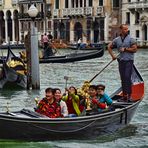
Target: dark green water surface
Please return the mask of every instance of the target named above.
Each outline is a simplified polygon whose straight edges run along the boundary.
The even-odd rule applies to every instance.
[[[88,139],[84,140],[73,140],[57,141],[35,142],[31,142],[4,140],[0,140],[0,148],[148,148],[148,49],[140,49],[135,55],[135,64],[142,76],[145,82],[145,96],[129,126],[126,127],[126,128],[111,135],[99,136],[92,140]],[[22,90],[0,90],[0,111],[6,111],[6,106],[8,106],[10,111],[16,111],[22,109],[22,108],[33,109],[35,106],[34,98],[39,96],[40,100],[44,95],[45,88],[50,87],[60,87],[64,92],[65,83],[64,76],[69,76],[68,82],[68,86],[75,85],[73,86],[80,87],[85,80],[89,80],[104,67],[107,63],[111,61],[111,58],[106,50],[103,57],[79,62],[63,64],[44,64],[40,65],[40,74],[41,88],[39,91],[35,91],[29,90],[30,91]],[[106,91],[109,95],[120,86],[120,78],[119,76],[117,62],[115,61],[102,72],[91,84],[97,84],[102,83],[106,85]],[[63,54],[69,50],[63,50],[59,53]]]

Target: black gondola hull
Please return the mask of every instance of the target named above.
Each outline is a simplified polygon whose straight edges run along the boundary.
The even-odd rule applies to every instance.
[[[56,56],[51,56],[45,59],[39,59],[39,62],[42,63],[66,63],[79,61],[91,59],[102,57],[104,54],[104,49],[102,48],[96,48],[98,49],[93,51],[80,53],[78,52],[66,55]],[[0,59],[0,63],[4,62],[3,61],[3,59],[7,58],[5,57],[1,57]]]
[[[4,115],[0,114],[0,132],[1,130],[0,137],[2,139],[16,139],[37,140],[47,140],[68,139],[81,139],[91,138],[107,133],[111,133],[124,127],[130,122],[137,108],[140,101],[138,101],[132,105],[116,111],[95,115],[73,118],[56,119],[42,118],[38,119],[32,118],[27,118],[19,117],[21,115],[20,113],[18,117],[17,116],[13,117],[14,116]]]

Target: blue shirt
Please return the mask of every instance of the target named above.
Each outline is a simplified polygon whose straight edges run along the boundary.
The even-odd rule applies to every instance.
[[[118,50],[120,53],[120,48],[129,48],[133,45],[136,44],[136,40],[130,37],[132,36],[128,35],[124,38],[123,40],[121,36],[120,36],[114,39],[112,43],[114,48],[115,46]],[[134,60],[134,53],[128,52],[121,52],[119,58],[121,60],[127,61],[130,60]]]
[[[100,103],[106,103],[107,105],[111,105],[113,101],[112,100],[105,92],[103,95],[102,94],[99,100]]]

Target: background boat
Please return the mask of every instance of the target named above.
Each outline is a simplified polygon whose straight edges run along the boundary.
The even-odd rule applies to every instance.
[[[25,65],[21,59],[15,56],[13,52],[11,50],[9,46],[8,50],[8,53],[6,59],[3,59],[3,63],[1,67],[2,71],[1,70],[2,74],[2,75],[0,79],[0,88],[8,88],[12,89],[13,87],[13,89],[20,88],[26,88],[26,84],[27,84],[25,72],[26,71],[25,66]]]
[[[86,52],[80,51],[68,54],[62,55],[54,55],[50,56],[47,58],[40,58],[39,61],[41,63],[66,63],[85,60],[96,58],[102,57],[104,54],[104,49],[101,47],[97,47],[99,48],[95,48],[97,49],[93,51],[88,51]],[[6,56],[1,56],[0,59],[0,63],[3,63],[3,60],[6,59]]]

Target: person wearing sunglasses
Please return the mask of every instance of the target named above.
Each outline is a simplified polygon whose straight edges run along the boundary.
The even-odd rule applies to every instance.
[[[56,99],[54,97],[54,89],[53,89],[49,87],[49,89],[48,87],[45,91],[45,96],[39,103],[36,109],[34,110],[37,112],[50,118],[56,118],[63,117],[61,113],[61,108],[59,103],[57,103]]]
[[[97,111],[102,112],[102,110],[109,108],[107,107],[111,105],[113,101],[112,100],[104,91],[105,91],[105,85],[100,84],[98,85],[94,85],[90,86],[90,94],[89,92],[92,101],[93,107],[91,107],[95,109],[96,110],[97,108]]]
[[[106,103],[108,106],[112,104],[113,101],[112,100],[105,92],[105,85],[101,84],[97,85],[97,100],[98,98],[99,102],[104,103]]]

